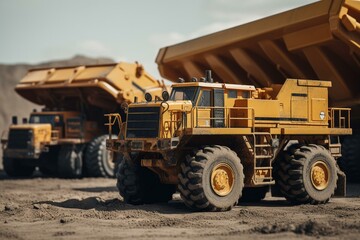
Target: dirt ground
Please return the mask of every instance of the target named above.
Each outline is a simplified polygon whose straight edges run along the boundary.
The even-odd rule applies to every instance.
[[[264,201],[255,204],[244,204],[234,207],[232,211],[217,213],[191,212],[184,206],[178,194],[174,194],[173,200],[167,204],[162,204],[135,206],[125,204],[119,195],[115,186],[115,179],[93,178],[87,178],[76,180],[67,180],[51,178],[40,178],[39,175],[31,179],[7,179],[5,173],[0,171],[0,239],[175,239],[289,239],[309,239],[313,238],[328,239],[360,239],[360,185],[348,185],[348,198],[333,198],[329,204],[315,206],[311,205],[293,206],[288,205],[284,199],[267,196]]]

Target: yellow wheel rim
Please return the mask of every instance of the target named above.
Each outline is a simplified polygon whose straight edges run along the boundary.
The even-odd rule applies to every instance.
[[[318,190],[323,190],[327,187],[329,183],[329,179],[330,175],[329,169],[325,162],[319,160],[312,165],[311,170],[311,181],[313,186]]]
[[[233,170],[228,164],[224,163],[220,163],[213,168],[211,175],[211,186],[213,190],[217,195],[221,196],[225,196],[229,194],[232,190],[234,183],[234,172]]]

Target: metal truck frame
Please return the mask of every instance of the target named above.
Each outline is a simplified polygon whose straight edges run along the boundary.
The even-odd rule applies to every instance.
[[[199,81],[194,77],[188,82],[173,84],[171,95],[164,91],[161,101],[151,101],[151,97],[147,96],[148,102],[130,104],[127,110],[127,122],[118,124],[124,125],[117,138],[113,138],[113,127],[120,118],[117,113],[108,115],[109,137],[106,144],[109,151],[124,153],[125,161],[119,166],[117,187],[127,203],[136,204],[169,201],[177,188],[186,205],[196,210],[217,211],[229,210],[240,200],[257,201],[263,199],[270,186],[275,186],[286,199],[293,203],[327,203],[337,188],[339,193],[345,194],[345,176],[337,166],[336,159],[341,156],[341,145],[338,136],[351,134],[349,108],[328,108],[328,90],[331,86],[331,82],[327,81],[296,79],[287,79],[284,84],[275,84],[270,88],[259,88],[249,85],[214,83],[210,71],[207,71],[206,76]]]

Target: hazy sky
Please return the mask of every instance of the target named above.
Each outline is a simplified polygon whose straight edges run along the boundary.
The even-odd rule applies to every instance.
[[[117,61],[140,61],[151,74],[158,76],[157,69],[154,61],[159,48],[227,28],[313,2],[316,0],[156,0],[140,0],[136,1],[112,0],[0,0],[0,63],[37,63],[48,60],[69,58],[77,54],[81,54],[93,57],[103,56],[112,58]]]

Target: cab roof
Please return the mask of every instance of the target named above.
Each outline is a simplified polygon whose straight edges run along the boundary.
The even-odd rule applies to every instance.
[[[202,82],[186,82],[182,83],[176,83],[172,85],[172,88],[183,87],[200,87],[215,88],[230,89],[234,90],[238,90],[255,91],[255,87],[251,85],[230,84],[222,83],[203,82]]]

